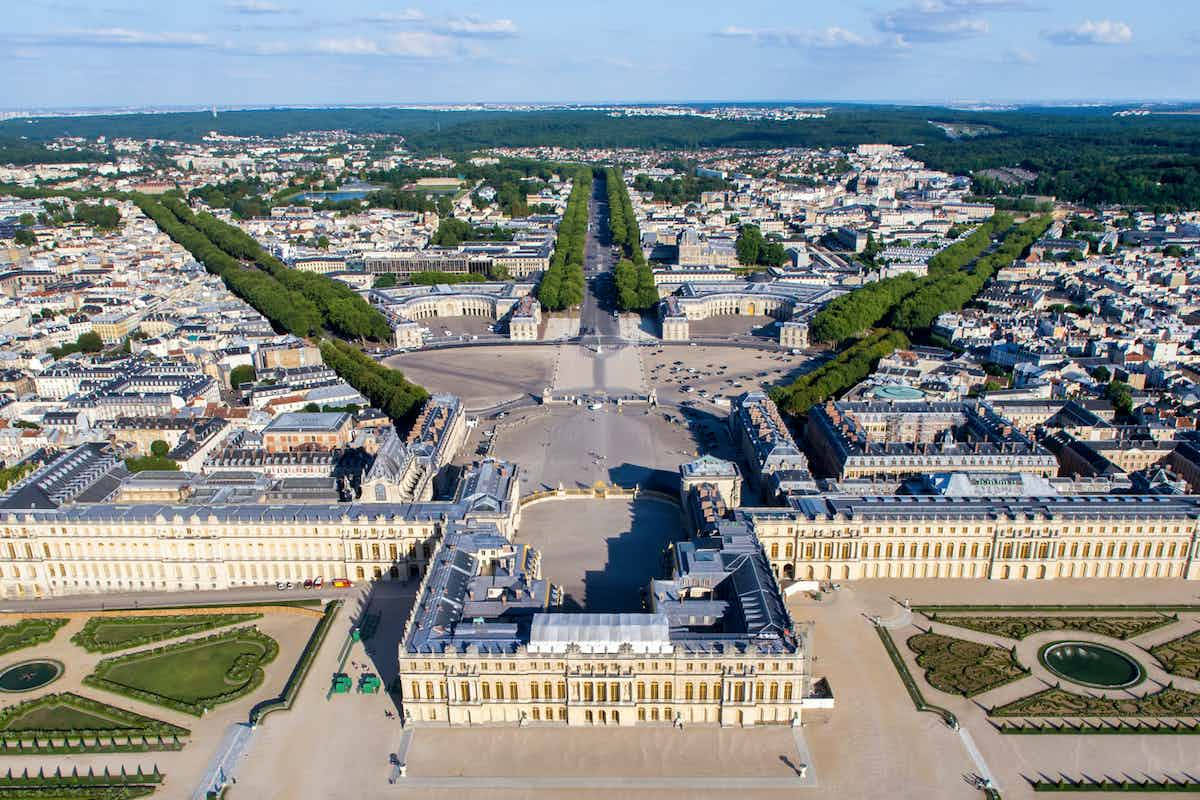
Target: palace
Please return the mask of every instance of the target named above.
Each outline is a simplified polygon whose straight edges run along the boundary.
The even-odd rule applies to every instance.
[[[799,723],[804,708],[831,708],[832,700],[822,681],[814,686],[808,667],[808,635],[792,622],[776,579],[751,526],[736,520],[710,516],[689,539],[672,547],[672,578],[650,582],[648,610],[640,613],[579,613],[560,610],[561,591],[541,577],[539,553],[513,541],[489,524],[452,523],[421,586],[398,653],[405,713],[415,722],[456,725],[495,723],[634,726],[639,723],[747,725]],[[702,504],[720,493],[714,484],[702,483],[690,487],[692,501]]]
[[[819,308],[844,292],[837,289],[781,280],[760,281],[686,282],[677,291],[660,300],[658,309],[662,338],[668,341],[687,341],[690,337],[690,323],[721,315],[771,316],[780,321],[780,344],[784,347],[804,348],[808,346],[806,320]]]

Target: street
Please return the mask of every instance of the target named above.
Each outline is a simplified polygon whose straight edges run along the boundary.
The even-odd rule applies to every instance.
[[[606,180],[601,178],[594,181],[589,206],[589,221],[585,252],[584,270],[586,285],[584,300],[581,310],[581,337],[619,337],[619,322],[613,315],[616,308],[612,268],[614,260],[609,232],[609,215]]]

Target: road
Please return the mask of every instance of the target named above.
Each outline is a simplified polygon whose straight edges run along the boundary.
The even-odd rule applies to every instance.
[[[589,202],[589,221],[585,252],[585,262],[584,267],[586,286],[585,296],[581,311],[581,335],[585,340],[592,337],[619,337],[619,321],[613,315],[615,308],[615,288],[612,275],[613,257],[609,229],[609,214],[606,182],[602,178],[593,182],[592,195]]]

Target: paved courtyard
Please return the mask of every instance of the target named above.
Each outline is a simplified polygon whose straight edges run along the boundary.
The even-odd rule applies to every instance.
[[[396,355],[384,360],[384,365],[402,370],[408,378],[434,392],[450,392],[459,395],[468,409],[483,408],[531,394],[539,396],[545,387],[551,385],[559,348],[554,346],[503,345],[424,350]]]
[[[550,406],[527,410],[512,415],[497,426],[493,456],[516,462],[521,467],[521,494],[562,485],[567,488],[590,487],[597,482],[612,483],[627,487],[639,484],[677,492],[677,465],[695,457],[701,446],[701,440],[690,431],[679,414],[641,405],[627,406],[620,410],[610,403],[596,411],[580,406]],[[480,436],[491,427],[481,424]],[[678,421],[668,423],[666,416]]]
[[[663,556],[667,546],[682,536],[682,522],[678,507],[665,502],[647,499],[632,501],[625,499],[546,500],[524,510],[517,540],[529,543],[542,552],[542,577],[564,588],[566,609],[605,613],[638,612],[645,610],[643,602],[644,592],[651,579],[665,577]]]

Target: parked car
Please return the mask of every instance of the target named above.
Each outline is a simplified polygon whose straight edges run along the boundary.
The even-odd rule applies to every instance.
[[[332,588],[347,588],[351,586],[351,582],[345,578],[337,578],[332,580]]]

